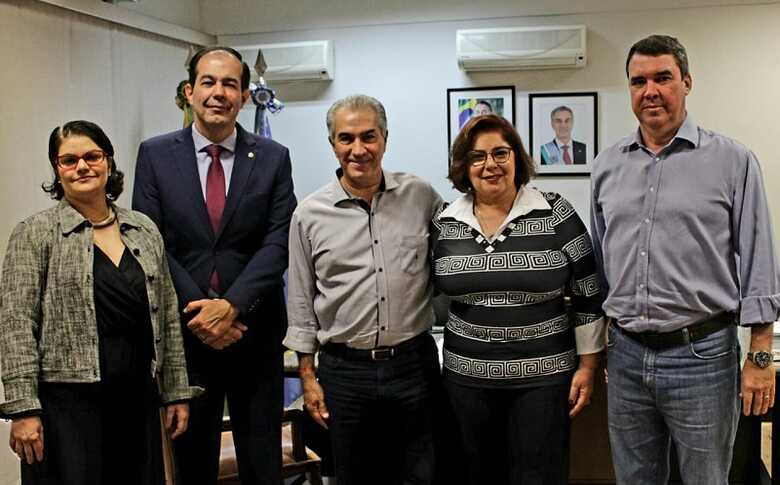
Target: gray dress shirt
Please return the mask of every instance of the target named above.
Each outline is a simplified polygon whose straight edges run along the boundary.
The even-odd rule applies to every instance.
[[[605,313],[626,330],[662,332],[674,331],[722,312],[737,312],[742,326],[775,321],[780,311],[780,283],[766,198],[759,164],[754,154],[738,142],[700,127],[688,116],[673,140],[656,155],[643,144],[639,131],[600,153],[594,163],[592,182],[591,232],[602,283],[606,290]]]
[[[412,175],[384,171],[384,189],[373,196],[371,206],[349,195],[338,182],[339,171],[336,179],[301,202],[292,216],[289,241],[288,306],[289,327],[284,343],[288,348],[305,353],[315,353],[319,345],[329,342],[344,343],[354,348],[368,349],[399,344],[429,329],[434,322],[428,241],[429,222],[442,203],[441,198],[428,183]]]

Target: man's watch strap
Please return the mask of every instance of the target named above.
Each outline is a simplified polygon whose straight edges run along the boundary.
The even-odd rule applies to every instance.
[[[772,352],[766,351],[758,351],[754,352],[747,352],[747,359],[754,363],[758,367],[762,369],[769,367],[773,361],[773,356]]]

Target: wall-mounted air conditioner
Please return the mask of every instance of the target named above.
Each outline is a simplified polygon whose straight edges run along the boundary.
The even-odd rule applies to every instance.
[[[586,66],[586,28],[583,24],[573,26],[542,26],[459,30],[456,34],[456,52],[459,67],[466,71],[500,71],[530,69],[569,68],[582,67]]]
[[[332,80],[334,72],[334,51],[332,42],[328,40],[287,43],[254,45],[234,47],[251,67],[255,63],[258,49],[262,49],[263,55],[268,67],[264,76],[265,81],[274,82],[307,81]]]

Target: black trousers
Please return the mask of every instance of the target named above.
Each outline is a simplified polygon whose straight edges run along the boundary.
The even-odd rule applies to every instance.
[[[331,354],[324,350],[320,351],[318,375],[325,394],[325,399],[330,415],[329,423],[337,481],[338,485],[371,485],[432,484],[434,468],[434,452],[432,424],[434,394],[439,381],[438,354],[432,337],[426,335],[421,346],[414,351],[383,361],[357,361]]]
[[[462,466],[465,475],[460,483],[474,485],[568,485],[569,459],[569,440],[570,424],[568,399],[569,385],[515,389],[484,389],[460,385],[447,378],[445,373],[444,383],[460,436],[466,463]]]
[[[136,382],[124,382],[117,384],[39,383],[39,395],[43,412],[41,418],[44,431],[44,461],[28,465],[25,460],[21,466],[21,481],[23,485],[71,485],[75,484],[114,485],[163,485],[164,481],[159,404],[156,387],[151,377],[147,377]]]
[[[206,352],[211,358],[201,366],[198,385],[205,387],[206,393],[190,402],[190,418],[187,432],[174,441],[174,447],[177,475],[177,485],[208,485],[216,483],[218,474],[223,410],[226,396],[232,426],[240,481],[244,485],[281,485],[281,423],[283,408],[283,359],[281,345],[249,347]]]

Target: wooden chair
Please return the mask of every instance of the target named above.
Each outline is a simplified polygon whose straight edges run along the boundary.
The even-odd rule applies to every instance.
[[[322,485],[320,466],[321,459],[313,452],[305,447],[303,440],[302,427],[303,411],[296,409],[286,409],[283,416],[282,429],[282,478],[296,478],[291,485],[302,485],[308,479],[309,485]],[[218,484],[223,485],[240,485],[235,451],[230,420],[226,417],[223,421],[223,426]]]

